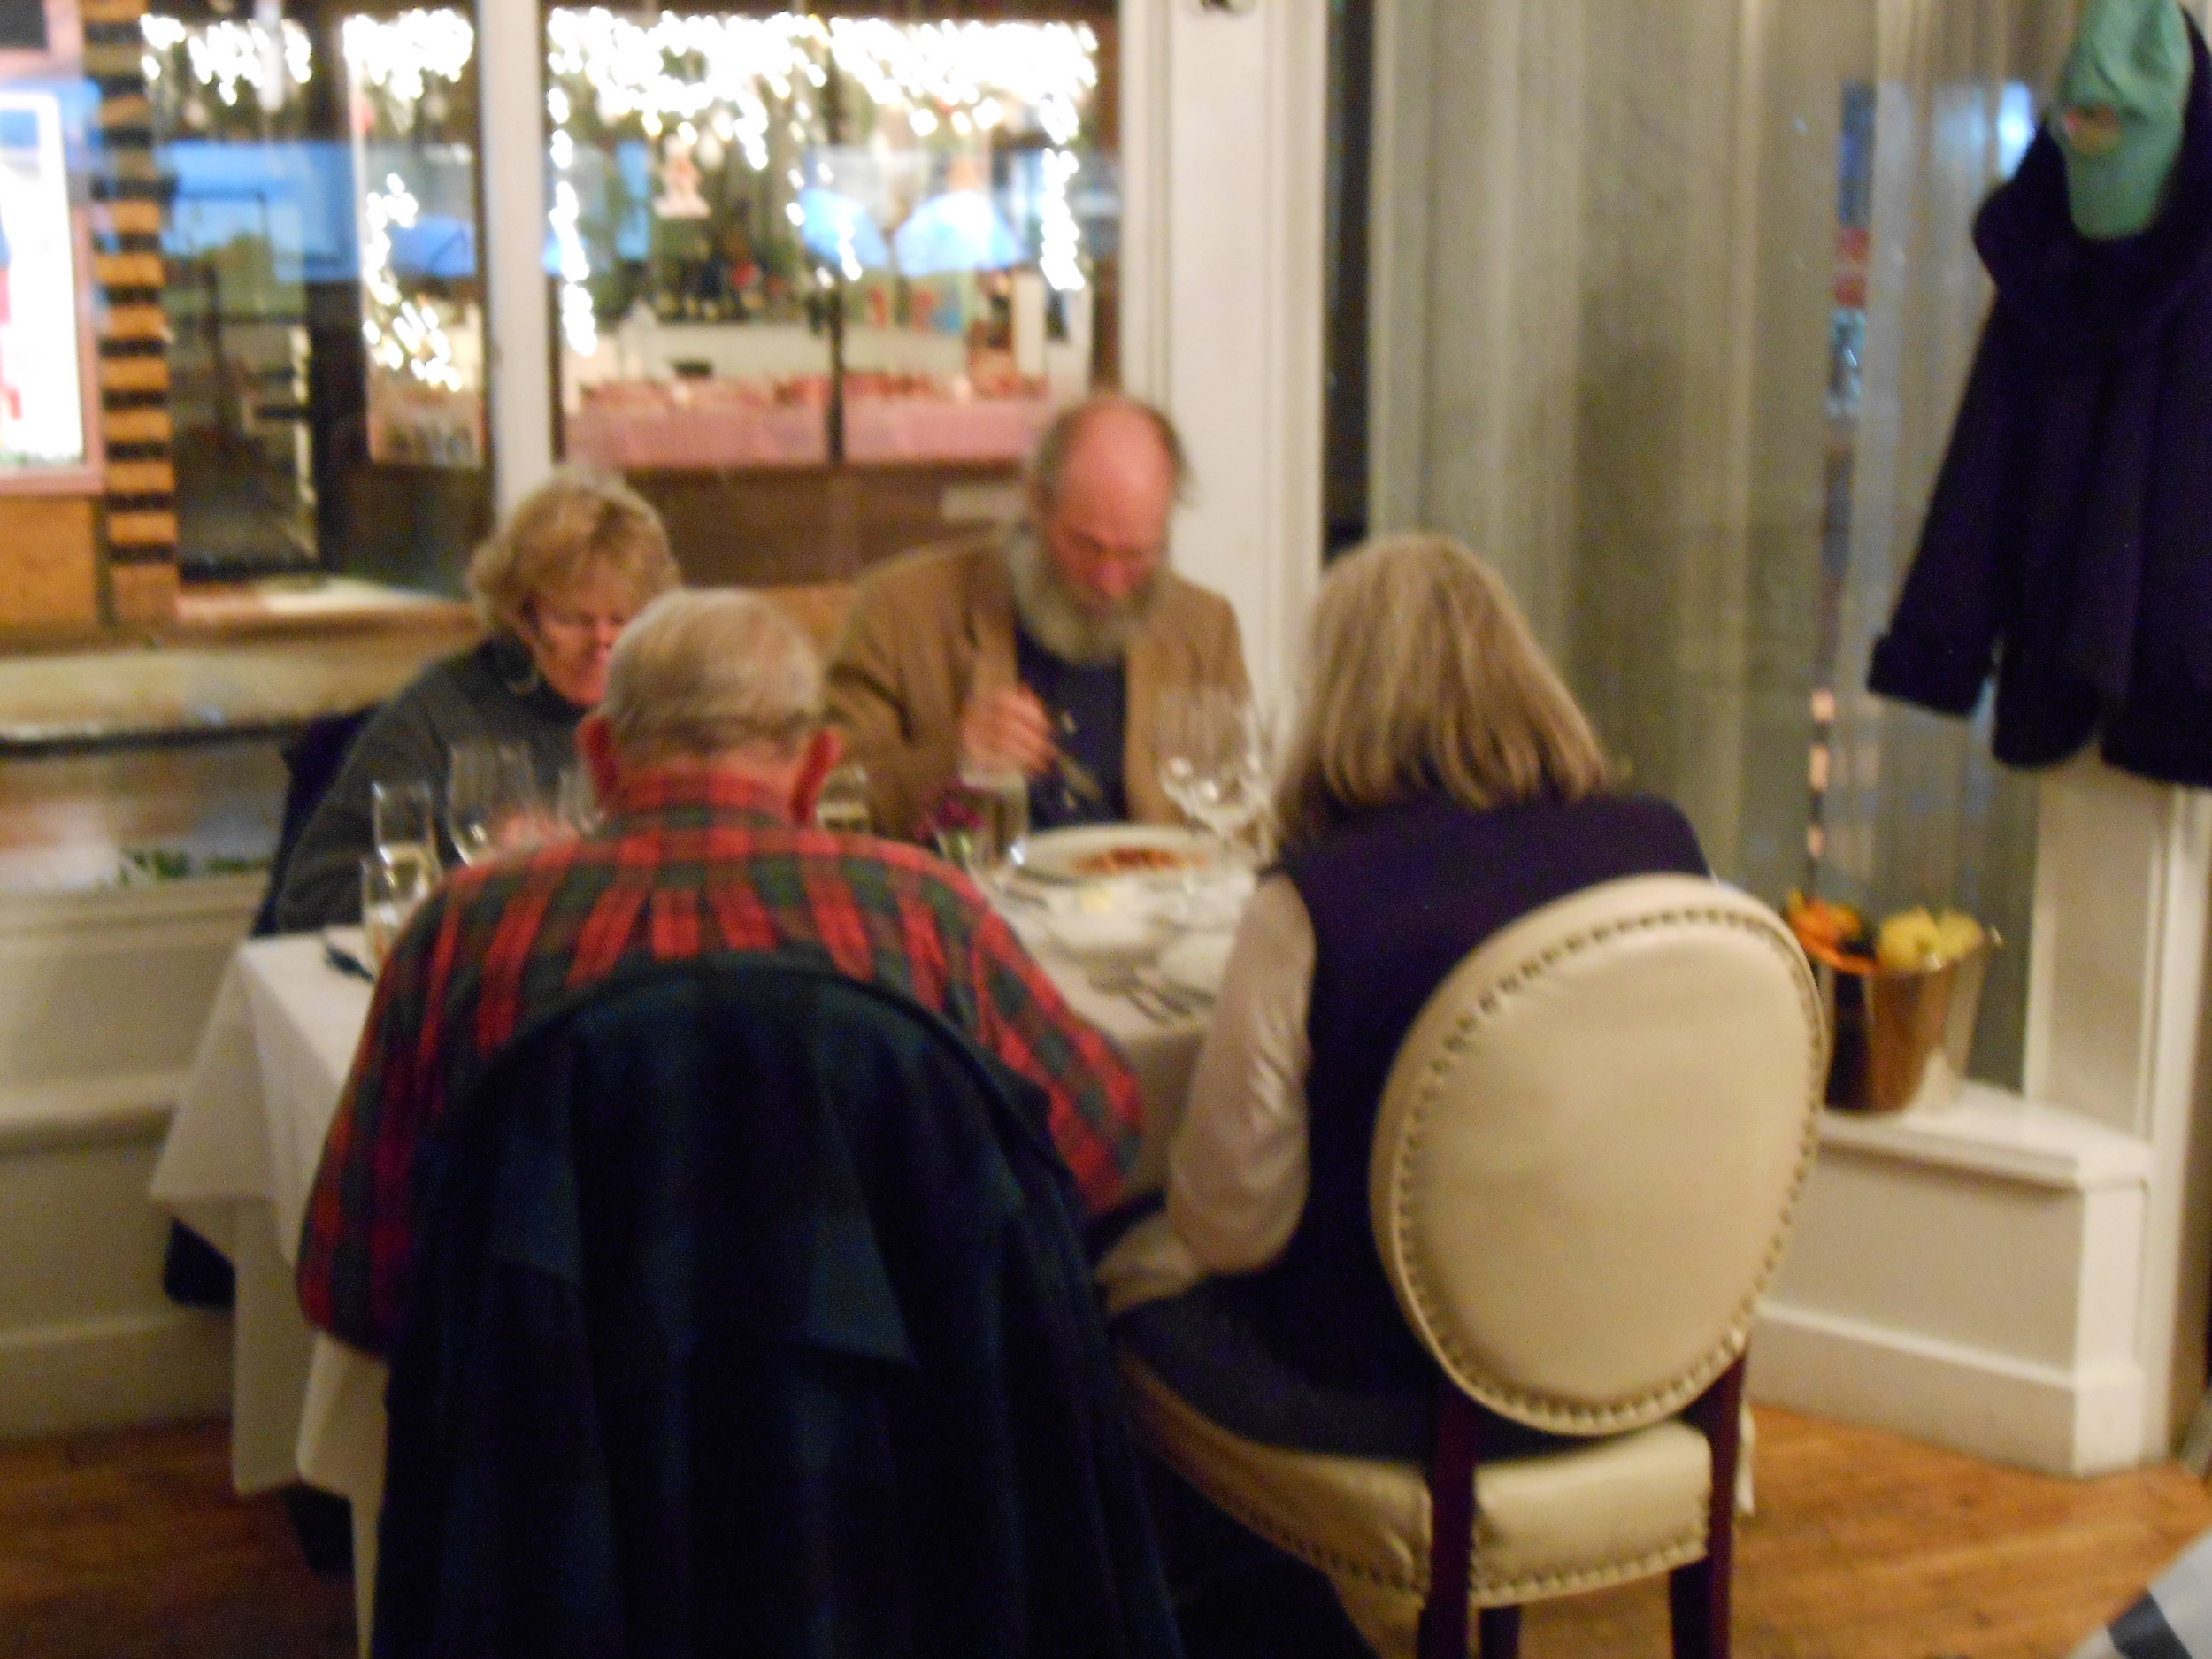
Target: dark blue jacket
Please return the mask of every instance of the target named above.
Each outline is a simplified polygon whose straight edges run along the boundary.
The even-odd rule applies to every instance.
[[[422,1157],[417,1198],[426,1212],[389,1388],[391,1433],[374,1631],[378,1655],[663,1659],[723,1654],[803,1656],[1175,1655],[1179,1651],[1079,1241],[1073,1198],[1030,1094],[935,1018],[883,991],[773,956],[730,956],[657,968],[600,986],[516,1040]]]
[[[2014,179],[1993,193],[1977,219],[1976,243],[1998,289],[1911,570],[1868,676],[1871,690],[1955,715],[1971,712],[1995,664],[1995,755],[2011,765],[2042,766],[2070,757],[2101,727],[2103,757],[2113,764],[2155,780],[2212,786],[2212,64],[2192,22],[2194,69],[2170,204],[2156,224],[2138,237],[2092,242],[2075,231],[2068,211],[2063,157],[2047,130],[2033,142]]]

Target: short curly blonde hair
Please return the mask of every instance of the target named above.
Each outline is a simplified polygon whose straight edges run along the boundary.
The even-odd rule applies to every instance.
[[[626,588],[636,609],[678,585],[681,578],[658,513],[619,478],[565,468],[528,495],[473,555],[465,579],[472,599],[488,626],[507,635],[522,637],[530,605],[549,591],[572,585],[589,575],[604,573]]]

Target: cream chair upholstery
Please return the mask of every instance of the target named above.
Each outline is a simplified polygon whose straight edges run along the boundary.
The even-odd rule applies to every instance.
[[[1330,1576],[1350,1617],[1380,1654],[1412,1655],[1430,1585],[1465,1575],[1464,1600],[1448,1594],[1419,1647],[1425,1655],[1465,1650],[1467,1609],[1478,1609],[1486,1659],[1513,1652],[1520,1603],[1671,1571],[1677,1652],[1724,1655],[1741,1363],[1758,1299],[1773,1275],[1815,1143],[1827,1045],[1810,974],[1794,939],[1766,907],[1720,884],[1674,875],[1610,882],[1548,906],[1499,933],[1463,963],[1432,996],[1398,1052],[1382,1102],[1371,1168],[1371,1205],[1379,1251],[1404,1313],[1445,1373],[1432,1467],[1292,1451],[1244,1440],[1200,1415],[1132,1356],[1122,1362],[1141,1432],[1156,1452],[1228,1513]],[[1489,1462],[1475,1455],[1499,1418],[1576,1441],[1559,1450]]]

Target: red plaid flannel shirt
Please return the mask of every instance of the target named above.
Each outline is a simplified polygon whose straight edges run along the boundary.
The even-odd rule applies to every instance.
[[[360,1348],[383,1353],[396,1336],[411,1240],[408,1199],[412,1150],[511,1036],[569,993],[628,966],[727,949],[806,951],[857,979],[893,987],[942,1015],[1049,1096],[1049,1131],[1094,1212],[1113,1202],[1136,1151],[1143,1108],[1137,1081],[1105,1038],[1079,1018],[967,879],[915,848],[791,826],[765,791],[728,773],[659,771],[626,785],[605,826],[588,838],[456,874],[422,909],[384,966],[354,1065],[326,1142],[304,1224],[296,1280],[309,1321]]]

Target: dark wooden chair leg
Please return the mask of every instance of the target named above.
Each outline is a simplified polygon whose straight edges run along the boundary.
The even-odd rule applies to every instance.
[[[1707,1548],[1705,1559],[1674,1571],[1670,1576],[1670,1608],[1674,1659],[1729,1659],[1731,1646],[1731,1605],[1736,1481],[1740,1449],[1740,1425],[1745,1358],[1740,1356],[1684,1414],[1704,1435],[1710,1449],[1712,1471]]]
[[[1518,1659],[1521,1609],[1517,1606],[1485,1607],[1479,1611],[1478,1624],[1479,1659]]]
[[[1429,1480],[1432,1506],[1432,1541],[1428,1594],[1420,1622],[1417,1651],[1419,1659],[1464,1659],[1467,1652],[1468,1596],[1474,1521],[1474,1475],[1480,1450],[1480,1408],[1446,1381],[1440,1384]]]

